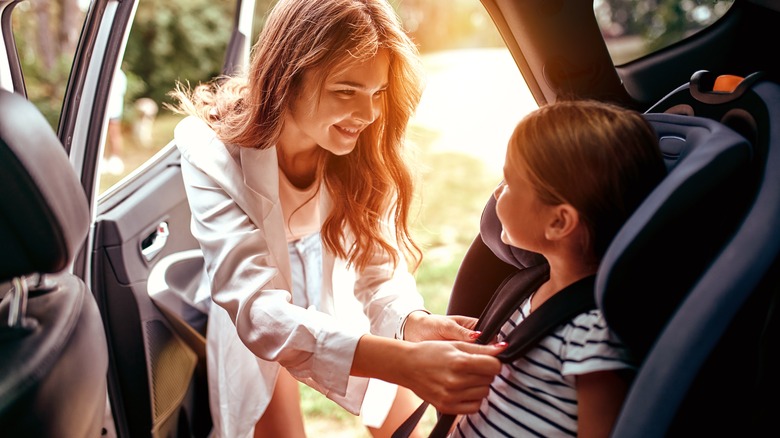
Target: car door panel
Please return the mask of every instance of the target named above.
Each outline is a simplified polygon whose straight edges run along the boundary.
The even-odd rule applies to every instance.
[[[155,163],[144,170],[144,176],[128,183],[98,206],[93,245],[93,282],[103,314],[109,341],[111,368],[109,375],[109,389],[118,436],[206,436],[210,429],[207,391],[205,381],[205,357],[202,343],[194,342],[192,332],[205,336],[205,323],[201,317],[200,331],[182,325],[192,315],[182,313],[181,306],[167,305],[162,312],[149,290],[149,278],[170,278],[176,292],[187,288],[181,268],[192,278],[199,278],[202,271],[202,259],[197,242],[190,233],[190,212],[180,173],[178,151],[171,145]],[[185,254],[185,259],[194,260],[194,264],[166,263],[180,253]],[[161,261],[164,266],[173,266],[172,273],[153,274]],[[146,251],[151,248],[156,251],[152,254]]]
[[[109,348],[108,390],[113,424],[108,436],[129,437],[206,437],[211,431],[205,358],[205,332],[210,295],[204,281],[203,259],[199,247],[190,230],[191,215],[181,176],[179,151],[171,143],[97,198],[100,174],[97,164],[105,138],[105,112],[111,78],[121,62],[137,1],[94,0],[91,6],[66,98],[61,135],[66,141],[75,168],[81,171],[85,192],[93,194],[93,226],[88,249],[74,269],[89,279],[103,317]],[[233,38],[228,46],[225,61],[226,72],[238,69],[246,62],[254,1],[237,1]],[[83,135],[85,130],[94,135]]]

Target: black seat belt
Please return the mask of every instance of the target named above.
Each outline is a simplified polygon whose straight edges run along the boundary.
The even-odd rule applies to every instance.
[[[594,293],[595,276],[588,276],[568,286],[551,297],[535,310],[516,327],[504,341],[509,344],[498,356],[502,363],[512,362],[521,357],[554,329],[579,314],[596,308]],[[500,329],[524,300],[549,278],[549,266],[545,264],[521,270],[507,278],[499,287],[480,318],[476,329],[483,331],[476,342],[482,344],[489,343],[494,339]],[[428,407],[428,402],[423,402],[415,411],[393,434],[391,438],[407,438],[419,422]],[[449,414],[442,414],[430,434],[428,438],[442,438],[448,434],[456,416]]]

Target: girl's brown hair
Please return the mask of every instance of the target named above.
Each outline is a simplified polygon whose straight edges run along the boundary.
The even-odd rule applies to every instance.
[[[220,79],[197,87],[191,91],[179,85],[171,94],[178,102],[177,112],[199,116],[212,127],[223,142],[243,147],[266,148],[274,146],[281,132],[283,116],[301,90],[304,73],[312,75],[315,83],[322,84],[326,75],[373,57],[382,48],[390,54],[389,82],[380,117],[361,133],[354,151],[344,156],[326,155],[321,168],[325,186],[333,202],[333,208],[324,222],[321,234],[326,247],[358,268],[365,268],[378,251],[385,251],[398,264],[397,246],[419,264],[422,254],[412,239],[408,227],[408,218],[413,196],[413,178],[404,158],[403,144],[408,122],[420,100],[423,88],[419,55],[416,47],[403,30],[395,12],[385,0],[280,0],[271,11],[252,52],[248,74]],[[348,228],[353,234],[354,244],[346,248]],[[395,230],[386,228],[389,221],[395,224]]]
[[[517,126],[509,142],[507,161],[512,166],[521,163],[526,168],[530,182],[540,200],[549,205],[568,203],[577,210],[588,231],[588,241],[583,244],[599,260],[618,230],[649,193],[667,173],[658,144],[657,135],[650,124],[637,112],[601,102],[582,100],[559,102],[542,107],[524,118]]]

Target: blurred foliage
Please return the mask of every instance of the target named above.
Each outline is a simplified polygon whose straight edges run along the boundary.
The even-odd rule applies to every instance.
[[[671,45],[705,28],[716,21],[726,13],[733,3],[733,0],[594,0],[594,12],[611,54],[616,64],[627,62]],[[627,53],[623,53],[619,50],[623,45],[610,43],[629,38],[634,41],[633,49]]]
[[[7,8],[13,8],[12,23],[20,63],[25,76],[27,97],[35,103],[52,126],[57,126],[66,84],[70,71],[78,37],[83,21],[83,14],[76,0],[60,0],[56,1],[30,0],[12,4]]]
[[[158,102],[168,101],[167,94],[178,81],[196,83],[207,81],[220,74],[234,13],[232,0],[140,0],[128,42],[122,66],[128,77],[128,86],[125,98],[126,105],[141,97],[149,97]],[[15,13],[15,31],[29,98],[40,108],[52,125],[56,127],[75,47],[46,49],[42,45],[59,39],[53,36],[62,33],[63,13],[67,8],[79,7],[71,0],[30,0],[22,3]],[[391,2],[404,21],[406,27],[423,52],[427,52],[457,47],[498,46],[502,44],[500,37],[477,0],[401,0]],[[276,0],[257,0],[254,40],[265,21],[266,13]],[[43,49],[55,52],[56,61],[51,65],[44,65],[40,54]],[[83,10],[78,10],[80,20],[75,20],[71,32],[78,34],[83,24]]]
[[[25,77],[28,99],[34,102],[46,119],[55,130],[58,125],[64,96],[65,87],[72,64],[72,55],[62,54],[56,57],[54,65],[50,68],[46,68],[39,60],[31,50],[22,50],[20,54],[20,60]]]
[[[132,101],[140,97],[149,97],[158,102],[167,101],[166,95],[174,86],[176,81],[202,82],[220,74],[233,20],[234,6],[232,1],[192,0],[142,0],[139,4],[122,65],[129,77],[128,100]]]

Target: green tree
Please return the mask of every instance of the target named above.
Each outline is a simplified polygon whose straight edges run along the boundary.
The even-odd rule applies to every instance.
[[[13,17],[14,38],[17,44],[17,50],[25,77],[25,85],[28,97],[39,109],[52,126],[56,129],[63,99],[65,88],[83,19],[84,14],[76,0],[60,0],[56,1],[30,0],[14,6]]]
[[[224,60],[225,49],[230,36],[230,25],[233,20],[233,4],[229,1],[193,0],[145,0],[139,3],[132,31],[129,36],[123,66],[133,82],[128,89],[128,99],[133,100],[139,97],[149,97],[158,102],[167,101],[166,94],[173,89],[176,81],[189,82],[193,84],[206,81],[220,74]]]

